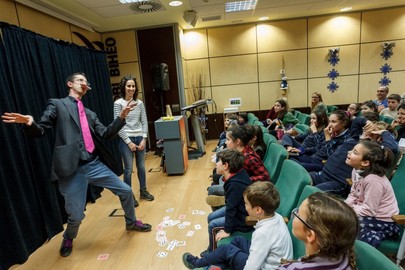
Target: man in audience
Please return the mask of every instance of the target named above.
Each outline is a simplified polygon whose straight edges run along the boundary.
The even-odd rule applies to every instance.
[[[378,106],[378,112],[379,112],[383,109],[388,107],[388,102],[387,97],[389,90],[388,86],[380,86],[377,90],[377,95],[376,93],[377,99],[372,101]]]

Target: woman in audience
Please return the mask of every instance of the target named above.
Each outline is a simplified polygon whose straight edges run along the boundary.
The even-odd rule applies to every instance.
[[[315,172],[321,171],[325,163],[328,159],[340,145],[344,142],[348,135],[348,130],[350,127],[351,122],[349,116],[347,112],[340,110],[338,110],[331,113],[329,117],[329,122],[328,126],[324,129],[325,141],[322,146],[317,152],[310,156],[303,155],[295,158],[294,160],[301,164],[308,172],[316,171]]]
[[[287,102],[281,99],[275,102],[274,108],[277,115],[277,118],[273,120],[269,120],[268,122],[269,126],[268,125],[269,133],[275,136],[277,136],[277,134],[276,130],[278,129],[282,129],[283,131],[287,131],[291,129],[294,125],[295,125],[300,122],[299,121],[292,113],[288,112],[288,106]]]
[[[273,106],[269,111],[266,116],[265,120],[261,121],[263,123],[264,127],[268,127],[270,122],[277,118],[277,112],[275,110],[275,106]],[[283,97],[279,98],[284,101],[287,102],[287,98]]]
[[[323,102],[322,96],[321,93],[317,92],[313,92],[315,93],[312,93],[311,102],[311,112],[313,112],[317,110],[321,110],[326,112],[327,114],[327,107]]]
[[[311,115],[310,126],[310,130],[303,134],[294,137],[288,134],[285,134],[282,139],[282,144],[287,150],[290,154],[295,153],[300,154],[311,155],[315,153],[322,145],[325,139],[324,130],[328,124],[328,118],[326,112],[323,110],[315,110]]]
[[[399,213],[398,204],[392,187],[390,182],[385,175],[385,171],[392,166],[393,160],[393,155],[392,151],[376,142],[368,141],[362,141],[353,148],[347,155],[346,163],[353,168],[352,175],[352,187],[349,195],[345,202],[354,209],[359,219],[360,225],[360,229],[358,239],[376,247],[380,246],[382,240],[399,238],[399,227],[393,222],[391,217]]]
[[[332,269],[347,270],[356,270],[356,263],[353,249],[358,230],[358,220],[355,212],[346,204],[341,200],[326,193],[318,192],[311,195],[303,201],[299,208],[294,210],[292,214],[293,219],[292,230],[295,237],[304,242],[306,254],[297,261],[293,262],[290,261],[281,265],[276,269],[283,270],[307,269],[314,270]]]

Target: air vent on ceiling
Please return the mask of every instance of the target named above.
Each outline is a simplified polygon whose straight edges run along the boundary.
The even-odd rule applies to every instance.
[[[154,12],[160,10],[162,7],[163,6],[159,3],[152,1],[139,1],[141,2],[136,2],[130,5],[129,8],[137,13],[145,13]]]
[[[203,17],[202,16],[201,21],[205,22],[210,21],[221,20],[222,18],[222,16],[220,15],[213,15],[215,16],[211,16]]]

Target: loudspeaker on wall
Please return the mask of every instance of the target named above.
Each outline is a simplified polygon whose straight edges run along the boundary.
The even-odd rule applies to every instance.
[[[168,65],[165,63],[159,63],[161,64],[157,64],[151,65],[152,73],[153,86],[154,90],[162,90],[166,91],[170,89],[169,74]]]
[[[183,16],[183,18],[187,24],[193,26],[191,27],[195,27],[196,23],[198,19],[198,17],[196,11],[192,10],[187,10],[189,11],[184,11]]]

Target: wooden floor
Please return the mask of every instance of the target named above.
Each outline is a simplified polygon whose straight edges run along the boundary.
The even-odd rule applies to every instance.
[[[136,209],[137,218],[153,225],[152,231],[146,233],[126,231],[123,216],[109,216],[117,208],[115,215],[123,215],[119,201],[110,191],[104,190],[100,199],[94,204],[87,205],[86,216],[80,228],[78,236],[74,241],[73,251],[71,256],[64,258],[59,255],[59,249],[62,238],[62,233],[56,236],[32,254],[25,264],[11,267],[11,269],[23,270],[28,269],[58,269],[83,270],[126,269],[185,269],[181,258],[183,253],[187,251],[197,255],[206,248],[208,243],[207,223],[206,219],[211,210],[205,201],[209,184],[208,177],[215,165],[211,160],[212,151],[217,141],[208,141],[206,145],[206,154],[201,158],[194,160],[189,160],[186,174],[179,176],[168,176],[160,170],[160,157],[151,152],[146,155],[147,182],[148,190],[156,197],[153,202],[139,200],[139,184],[135,173],[133,177],[133,189],[140,204]],[[161,247],[163,239],[167,239],[167,244]],[[159,257],[163,252],[167,253],[165,257]],[[169,245],[177,242],[174,246]]]

